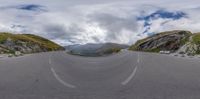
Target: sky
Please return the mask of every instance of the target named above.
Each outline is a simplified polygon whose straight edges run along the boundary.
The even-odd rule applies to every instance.
[[[193,33],[200,32],[200,0],[5,0],[0,0],[0,32],[25,33],[33,34],[41,36],[49,39],[55,42],[64,46],[69,45],[77,44],[96,43],[101,43],[110,42],[124,44],[134,44],[138,40],[160,32],[174,30],[187,30],[193,32]]]

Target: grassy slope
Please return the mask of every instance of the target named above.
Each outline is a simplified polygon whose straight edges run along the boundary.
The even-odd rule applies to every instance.
[[[199,48],[200,47],[200,33],[195,33],[194,35],[193,33],[192,39],[192,43],[196,44]],[[196,54],[200,54],[200,49],[198,49],[196,52]]]
[[[26,37],[30,40],[41,45],[42,46],[49,49],[50,50],[54,50],[63,49],[61,46],[49,40],[35,35],[29,34],[23,34],[22,36]]]
[[[14,42],[19,40],[22,41],[26,42],[33,43],[40,45],[40,46],[45,48],[49,50],[50,51],[54,50],[63,49],[61,46],[49,40],[35,35],[29,34],[18,34],[4,33],[0,33],[0,44],[7,40],[9,38],[13,40]]]
[[[200,33],[197,33],[193,34],[193,43],[198,44],[200,44]]]

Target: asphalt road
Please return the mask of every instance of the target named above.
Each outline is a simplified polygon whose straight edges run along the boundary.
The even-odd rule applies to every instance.
[[[6,58],[0,59],[0,99],[200,99],[200,59],[196,58],[194,59],[174,57],[174,56],[163,55],[137,52],[124,51],[118,54],[102,57],[84,57],[69,55],[64,52],[58,52],[42,53],[38,54],[30,55],[14,58]]]

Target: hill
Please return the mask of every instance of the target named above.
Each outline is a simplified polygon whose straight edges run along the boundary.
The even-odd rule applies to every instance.
[[[184,54],[200,54],[200,33],[195,33],[193,34],[189,31],[176,30],[174,31],[168,31],[160,33],[154,35],[138,41],[128,49],[136,51],[155,52],[166,51],[181,53]]]
[[[200,33],[193,33],[195,34],[191,35],[189,41],[183,46],[178,50],[178,53],[185,53],[189,55],[199,55],[200,53]]]
[[[57,44],[47,39],[43,38],[42,37],[31,34],[18,34],[4,33],[0,33],[0,53],[2,54],[6,54],[10,53],[12,54],[16,52],[17,51],[21,53],[27,54],[28,53],[32,53],[43,52],[52,51],[63,50],[64,48]]]
[[[101,56],[110,54],[119,52],[122,49],[128,48],[130,46],[121,44],[109,43],[104,43],[96,44],[88,43],[90,44],[80,45],[74,45],[68,46],[67,45],[66,50],[68,50],[70,54],[85,56]]]

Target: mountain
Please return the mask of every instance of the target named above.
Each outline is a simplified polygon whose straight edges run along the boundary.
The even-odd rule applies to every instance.
[[[65,47],[66,49],[67,50],[68,50],[70,54],[72,54],[84,56],[101,56],[110,54],[119,52],[121,49],[125,49],[129,47],[128,45],[119,44],[111,43],[102,43],[98,44],[88,43],[89,44],[81,45],[73,45]]]
[[[9,53],[14,54],[16,51],[22,53],[26,54],[29,53],[44,52],[51,51],[64,50],[64,48],[57,44],[47,39],[31,34],[18,34],[4,33],[0,33],[0,54],[7,54]]]
[[[155,52],[166,51],[175,52],[179,53],[192,55],[199,54],[200,54],[200,33],[192,33],[189,31],[176,30],[174,31],[169,31],[156,34],[146,38],[138,41],[128,49],[138,51]]]
[[[189,55],[199,55],[200,53],[200,33],[194,33],[194,34],[190,36],[189,41],[190,42],[188,42],[177,51],[179,53],[185,53]]]

